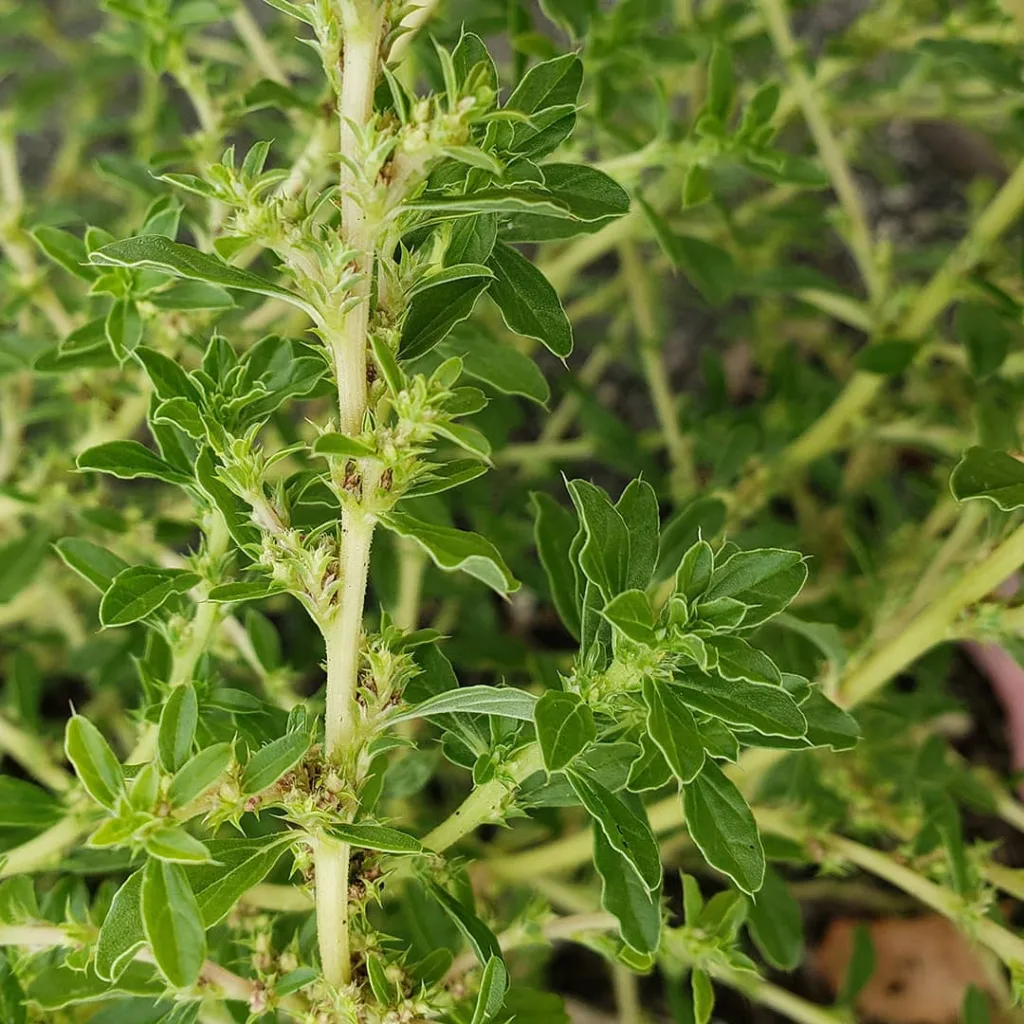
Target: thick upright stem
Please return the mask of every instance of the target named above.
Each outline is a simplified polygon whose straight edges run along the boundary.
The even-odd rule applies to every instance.
[[[360,275],[352,297],[356,300],[328,339],[334,358],[338,392],[340,429],[349,435],[361,433],[367,398],[366,358],[375,239],[364,209],[357,169],[361,153],[360,137],[371,122],[374,90],[379,67],[383,9],[366,0],[349,0],[343,6],[343,74],[339,103],[341,162],[340,172],[342,231]],[[353,501],[343,511],[339,559],[342,587],[338,608],[324,627],[327,665],[325,751],[327,759],[343,766],[353,763],[355,701],[362,637],[362,618],[374,521],[372,515]],[[318,940],[324,977],[332,986],[347,984],[351,977],[348,898],[349,846],[322,836],[317,840],[315,856]],[[376,473],[364,460],[360,467],[363,478],[363,502],[376,487]]]

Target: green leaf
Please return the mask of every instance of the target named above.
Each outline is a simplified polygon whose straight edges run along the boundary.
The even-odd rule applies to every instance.
[[[810,694],[800,705],[800,710],[807,722],[807,742],[813,746],[827,746],[837,752],[852,749],[858,741],[861,734],[859,725],[854,717],[840,708],[830,700],[818,689],[812,689]]]
[[[684,814],[689,833],[709,864],[730,877],[741,890],[749,894],[756,893],[762,886],[766,868],[764,852],[753,814],[743,797],[714,761],[707,759],[699,775],[684,789]]]
[[[647,595],[641,590],[633,589],[619,594],[606,605],[601,613],[609,622],[629,640],[637,644],[653,647],[656,643],[654,616]]]
[[[53,546],[65,564],[101,591],[106,591],[115,576],[129,566],[126,562],[109,550],[82,538],[70,537],[59,541]]]
[[[512,214],[502,229],[502,238],[508,242],[541,242],[571,237],[583,233],[593,233],[629,211],[629,194],[613,179],[597,169],[584,164],[565,164],[549,163],[542,166],[545,184],[550,193],[565,206],[575,219],[532,213]]]
[[[402,359],[413,360],[427,353],[447,337],[455,326],[470,316],[480,295],[486,290],[491,281],[478,278],[466,278],[439,285],[414,298],[403,323],[399,351]]]
[[[455,713],[467,713],[489,715],[533,722],[537,698],[527,691],[506,687],[480,685],[464,687],[440,693],[388,719],[389,726],[419,718]]]
[[[706,756],[704,746],[692,715],[683,700],[669,687],[656,683],[650,679],[643,679],[643,696],[647,711],[647,733],[661,751],[675,776],[684,784],[691,782],[702,769]]]
[[[687,550],[680,563],[675,575],[675,593],[680,594],[692,603],[703,597],[710,583],[714,568],[714,553],[709,543],[703,540],[699,540]]]
[[[661,750],[649,734],[645,732],[640,736],[640,754],[631,764],[626,784],[626,788],[633,792],[640,793],[663,788],[673,777],[673,772]]]
[[[187,874],[204,928],[210,928],[221,922],[231,911],[243,895],[268,876],[294,838],[290,833],[281,833],[254,839],[234,839],[208,840],[207,846],[213,859],[212,863],[188,868]]]
[[[504,962],[497,956],[491,956],[486,963],[481,979],[480,986],[471,1024],[484,1024],[494,1018],[501,1009],[504,1001],[505,992],[508,986],[508,974]]]
[[[250,758],[243,771],[241,779],[241,790],[244,795],[254,795],[268,788],[302,759],[310,745],[310,738],[305,731],[296,730],[288,733],[257,750]]]
[[[468,908],[433,880],[427,880],[426,885],[429,892],[460,930],[469,943],[481,964],[486,965],[492,957],[503,962],[503,956],[497,939],[488,927]]]
[[[464,373],[486,383],[504,394],[524,396],[544,407],[551,395],[546,379],[533,360],[508,344],[501,344],[481,332],[460,329],[452,334],[441,346],[441,353],[446,356],[458,356],[463,360]]]
[[[715,999],[713,986],[707,973],[701,967],[694,967],[691,976],[691,986],[693,1001],[694,1024],[708,1024],[713,1012]]]
[[[807,569],[801,554],[777,548],[737,552],[716,568],[704,597],[709,601],[728,596],[747,605],[748,610],[743,622],[744,629],[760,624],[783,610],[799,593],[807,579]]]
[[[203,749],[190,758],[174,775],[169,784],[167,794],[169,800],[174,807],[183,807],[209,789],[221,776],[231,762],[233,754],[231,744],[224,742]]]
[[[642,954],[654,954],[659,948],[662,928],[661,889],[648,890],[628,860],[611,845],[602,828],[596,826],[593,831],[594,843],[594,864],[602,880],[602,907],[618,919],[620,936],[629,947]]]
[[[217,286],[198,281],[177,281],[170,287],[145,296],[158,310],[195,312],[202,311],[222,311],[234,308],[235,303],[229,292]]]
[[[517,250],[502,242],[497,242],[489,262],[496,279],[491,283],[490,294],[498,306],[509,329],[523,336],[538,339],[553,353],[561,358],[567,357],[573,349],[572,328],[555,290],[539,270]]]
[[[137,441],[113,441],[90,448],[77,457],[76,464],[79,470],[104,472],[122,479],[151,478],[177,484],[191,483],[191,477],[177,469]]]
[[[415,541],[431,558],[438,567],[448,572],[460,570],[482,581],[503,596],[516,591],[519,586],[498,551],[491,542],[477,534],[420,520],[405,512],[394,511],[380,516],[381,524],[399,535]]]
[[[582,84],[583,66],[578,56],[569,53],[535,65],[526,73],[505,104],[505,108],[531,114],[546,108],[575,104]]]
[[[631,481],[623,491],[615,505],[616,510],[626,525],[629,537],[629,553],[625,583],[628,588],[644,590],[650,583],[658,556],[660,519],[657,495],[652,487],[644,480],[639,478]]]
[[[396,986],[388,976],[381,958],[375,954],[366,955],[365,963],[368,979],[375,998],[382,1006],[389,1006],[397,1001],[399,995]]]
[[[272,580],[258,580],[254,581],[237,581],[216,586],[209,591],[206,600],[215,603],[240,603],[257,600],[261,600],[274,595],[285,592],[285,588],[281,585]]]
[[[49,539],[41,526],[37,526],[28,533],[14,540],[0,548],[0,604],[6,604],[31,583],[42,566],[49,546]]]
[[[959,501],[983,499],[991,502],[1004,511],[1011,511],[1024,506],[1024,463],[1004,452],[975,446],[967,450],[951,474],[950,485],[953,496]]]
[[[65,729],[65,752],[79,779],[96,802],[111,810],[115,808],[119,797],[124,794],[124,777],[120,763],[100,732],[90,721],[78,714],[73,714]]]
[[[799,903],[792,897],[784,880],[769,866],[765,873],[763,885],[754,897],[748,897],[749,903],[747,925],[751,936],[765,960],[779,970],[794,970],[803,958],[804,944],[802,915]]]
[[[582,804],[597,821],[612,847],[628,861],[647,890],[653,892],[661,886],[662,874],[659,848],[645,816],[636,813],[622,800],[593,778],[589,778],[569,768],[565,774]]]
[[[205,845],[185,830],[182,826],[169,825],[146,834],[144,844],[145,850],[152,857],[171,863],[194,864],[211,862],[211,854]]]
[[[128,877],[115,894],[99,932],[94,965],[98,976],[107,981],[114,981],[127,969],[140,947],[144,945],[146,940],[141,917],[141,893],[143,873],[141,869]]]
[[[39,247],[48,257],[73,275],[88,281],[93,280],[96,274],[89,266],[89,259],[84,243],[76,236],[66,231],[48,226],[41,226],[30,232]]]
[[[197,980],[206,956],[206,936],[200,912],[184,869],[177,864],[151,859],[144,866],[141,892],[142,919],[146,938],[158,967],[172,984],[181,988],[193,985]]]
[[[1008,319],[989,303],[965,302],[958,305],[954,316],[953,333],[958,340],[962,341],[967,349],[972,373],[977,378],[987,377],[998,372],[1015,338],[1015,333]]]
[[[534,709],[534,721],[546,768],[549,772],[558,771],[568,765],[592,743],[596,740],[597,732],[592,711],[578,694],[552,690],[546,692],[537,702]]]
[[[11,776],[4,775],[0,777],[0,829],[25,829],[40,831],[55,823],[63,816],[63,806],[50,793],[35,784]]]
[[[166,985],[150,964],[136,962],[129,965],[114,984],[99,978],[93,970],[63,964],[51,967],[36,974],[26,989],[26,1001],[45,1011],[56,1011],[69,1006],[107,1001],[119,995],[155,998],[164,995]]]
[[[775,663],[762,652],[753,647],[740,637],[730,636],[716,636],[706,638],[706,644],[717,654],[716,672],[726,679],[732,681],[742,680],[770,685],[782,685],[782,675]]]
[[[858,354],[855,361],[857,369],[862,372],[889,376],[901,373],[909,367],[918,350],[918,345],[913,341],[886,339],[866,345]]]
[[[707,96],[705,110],[723,123],[727,121],[731,113],[735,92],[735,82],[732,55],[728,46],[716,40],[713,46],[708,68]],[[697,1024],[704,1024],[701,1020]]]
[[[419,279],[407,294],[409,298],[413,298],[450,282],[479,278],[492,279],[494,275],[488,266],[476,263],[457,263],[447,265]]]
[[[106,627],[121,626],[140,621],[158,609],[174,595],[185,593],[201,582],[201,577],[194,573],[179,569],[165,569],[152,566],[133,566],[121,571],[113,580],[101,600],[99,611],[100,622]]]
[[[315,455],[328,456],[335,456],[354,459],[375,457],[376,453],[373,448],[354,438],[338,433],[327,433],[319,436],[313,444],[312,450]]]
[[[531,492],[531,499],[535,515],[534,538],[540,561],[545,572],[555,607],[562,621],[574,638],[580,639],[580,612],[577,597],[577,585],[576,574],[570,554],[573,541],[578,529],[578,524],[573,514],[549,495],[542,492]]]
[[[706,301],[714,306],[722,305],[732,297],[740,282],[740,274],[730,253],[716,245],[694,237],[677,235],[657,213],[639,197],[638,202],[651,223],[661,247],[672,264],[686,276]]]
[[[511,213],[534,212],[565,217],[572,217],[567,208],[546,191],[531,191],[520,188],[490,188],[462,194],[447,194],[427,193],[403,204],[403,209],[411,209],[447,217],[468,213]]]
[[[357,847],[395,854],[417,854],[423,851],[422,843],[413,836],[394,828],[370,822],[339,823],[334,821],[329,827],[330,833],[336,838]]]
[[[606,603],[625,589],[629,565],[629,531],[624,521],[603,490],[584,480],[573,480],[566,484],[576,508],[583,528],[584,541],[578,555],[579,565],[588,579],[597,587]]]
[[[302,309],[315,321],[319,322],[319,316],[315,308],[304,299],[275,284],[247,271],[237,268],[187,245],[178,243],[159,235],[145,235],[126,239],[107,245],[89,254],[93,265],[154,269],[186,279],[201,281],[221,287],[252,292],[291,303]]]
[[[406,498],[421,497],[441,493],[475,479],[487,472],[487,465],[476,460],[465,459],[429,466],[420,466],[424,471],[416,477],[415,482],[403,493]]]
[[[989,1000],[985,993],[972,983],[968,987],[964,997],[962,1012],[962,1024],[990,1024],[991,1018],[989,1012]]]
[[[767,736],[799,738],[807,734],[807,721],[793,697],[781,687],[751,683],[741,679],[712,678],[695,668],[688,668],[679,672],[671,685],[681,700],[694,709],[717,718],[731,725],[751,728]]]
[[[172,689],[163,707],[160,719],[158,735],[158,750],[161,766],[168,772],[177,772],[187,761],[191,754],[198,718],[198,702],[194,688],[189,683]]]
[[[139,312],[135,302],[127,299],[118,299],[111,306],[105,321],[105,331],[107,339],[115,356],[122,363],[138,347],[143,335],[143,327]]]
[[[857,924],[853,934],[853,947],[842,986],[837,1000],[841,1005],[854,1006],[858,996],[870,980],[875,970],[876,961],[874,946],[869,929],[863,924]]]

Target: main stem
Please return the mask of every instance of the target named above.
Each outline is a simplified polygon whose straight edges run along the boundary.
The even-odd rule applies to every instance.
[[[350,769],[354,764],[355,701],[362,639],[362,620],[374,519],[362,504],[376,486],[376,474],[371,461],[360,463],[363,499],[354,499],[343,507],[339,562],[342,584],[339,603],[323,627],[326,650],[325,756],[328,761]],[[343,159],[340,170],[342,230],[359,272],[354,304],[328,340],[334,359],[338,392],[340,429],[349,436],[361,433],[367,398],[366,356],[374,250],[373,234],[362,206],[356,169]],[[343,73],[339,107],[341,153],[355,164],[360,157],[360,135],[369,125],[378,70],[383,13],[372,3],[351,2],[343,11]],[[351,978],[348,895],[350,850],[348,845],[320,835],[315,847],[317,925],[321,963],[325,979],[333,986],[347,985]]]

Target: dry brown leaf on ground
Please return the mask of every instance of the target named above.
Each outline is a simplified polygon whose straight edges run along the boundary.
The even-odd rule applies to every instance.
[[[857,1009],[866,1019],[891,1024],[954,1024],[960,1020],[960,1011],[966,989],[971,984],[996,996],[1000,990],[998,979],[952,923],[939,916],[930,915],[911,918],[888,918],[865,922],[849,919],[835,919],[812,957],[814,966],[835,992],[842,986],[852,951],[855,928],[864,923],[868,927],[875,951],[875,972],[857,999]],[[1007,1024],[1011,1018],[993,1015],[994,1024]]]

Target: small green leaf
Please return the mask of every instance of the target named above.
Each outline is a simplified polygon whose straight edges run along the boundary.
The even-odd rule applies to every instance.
[[[516,110],[528,114],[551,107],[575,104],[582,83],[583,66],[578,56],[570,53],[537,64],[528,70],[505,104],[506,109]]]
[[[0,548],[0,604],[5,604],[10,601],[34,580],[42,566],[49,547],[49,540],[43,528],[38,526],[25,535],[21,536]]]
[[[749,894],[756,893],[761,887],[766,869],[764,852],[753,814],[743,797],[714,761],[707,759],[699,775],[684,789],[684,813],[688,831],[709,864],[730,877],[741,890]]]
[[[692,991],[694,1020],[695,1024],[708,1024],[713,1012],[715,999],[713,986],[709,977],[703,969],[696,967],[692,970],[691,981],[691,987]]]
[[[606,603],[625,589],[629,565],[629,533],[628,528],[604,491],[585,480],[568,481],[567,487],[578,512],[583,529],[584,540],[578,555],[579,565],[588,579],[596,585]]]
[[[631,764],[626,786],[631,792],[641,793],[662,788],[673,778],[673,771],[657,743],[645,731],[640,738],[640,754]]]
[[[92,281],[97,274],[89,265],[89,259],[84,243],[76,236],[66,231],[48,226],[40,226],[30,233],[41,249],[48,257],[73,275],[88,281]]]
[[[619,594],[604,607],[601,614],[620,632],[633,643],[654,647],[656,643],[654,616],[647,595],[643,591],[633,589]]]
[[[172,773],[178,771],[190,757],[198,718],[198,702],[194,688],[190,683],[172,689],[161,712],[158,735],[158,751],[161,764],[166,771]]]
[[[497,956],[491,956],[485,965],[473,1014],[470,1024],[485,1024],[498,1014],[503,1004],[505,993],[508,986],[508,974],[503,960]]]
[[[894,339],[884,339],[865,346],[858,354],[855,361],[857,369],[862,372],[890,376],[901,373],[908,368],[919,350],[919,346],[913,341]]]
[[[527,691],[506,687],[480,685],[463,687],[438,694],[388,719],[389,726],[417,718],[456,713],[470,713],[512,718],[524,721],[533,721],[537,698]]]
[[[400,535],[416,542],[431,558],[438,567],[448,572],[461,570],[482,581],[503,596],[515,591],[519,586],[496,548],[488,540],[477,534],[431,523],[418,519],[405,512],[396,511],[380,515],[382,525]]]
[[[662,873],[659,849],[645,816],[635,813],[625,802],[594,779],[568,768],[566,776],[581,802],[597,821],[612,847],[628,861],[647,890],[653,892],[661,885]]]
[[[100,622],[106,627],[121,626],[140,621],[158,609],[174,595],[185,593],[202,581],[196,573],[178,569],[165,569],[152,566],[134,566],[123,570],[114,578],[101,600],[99,611]]]
[[[874,973],[876,963],[875,950],[870,931],[864,924],[857,924],[853,934],[853,947],[842,986],[838,998],[839,1004],[852,1007]]]
[[[189,864],[206,863],[211,860],[211,854],[206,846],[179,825],[168,825],[147,834],[144,841],[146,852],[152,857],[171,863]]]
[[[1024,463],[1004,452],[975,446],[967,450],[951,474],[950,485],[953,496],[959,501],[983,499],[991,502],[1004,511],[1011,511],[1024,506]]]
[[[597,731],[592,711],[578,694],[552,690],[545,693],[537,702],[534,709],[534,719],[546,769],[550,772],[561,770],[596,740]]]
[[[800,905],[791,895],[785,881],[769,866],[765,873],[763,885],[754,897],[748,897],[749,905],[747,920],[749,932],[762,955],[771,965],[780,970],[794,970],[799,964],[803,955],[804,944],[802,915]]]
[[[237,268],[187,245],[180,244],[160,235],[145,235],[126,239],[107,245],[89,254],[93,265],[154,269],[190,280],[202,281],[225,288],[258,293],[268,297],[281,299],[301,308],[315,321],[319,321],[318,311],[304,299],[275,284],[247,271]]]
[[[684,784],[691,782],[702,768],[705,761],[705,749],[692,715],[684,702],[670,687],[659,684],[646,678],[643,682],[643,696],[647,711],[647,733],[661,751],[675,776]]]
[[[168,798],[173,806],[182,807],[198,797],[213,785],[219,779],[230,763],[233,755],[231,744],[226,742],[212,745],[200,751],[190,758],[174,775],[170,782],[167,793]]]
[[[254,795],[268,788],[302,759],[310,745],[310,738],[306,732],[297,730],[286,734],[257,750],[250,758],[243,771],[241,779],[241,790],[244,795]]]
[[[107,590],[114,577],[128,567],[128,563],[112,552],[90,541],[76,537],[69,537],[56,542],[54,547],[65,564],[102,592]]]
[[[342,841],[361,848],[370,849],[393,854],[417,854],[422,852],[423,848],[419,840],[408,834],[397,829],[370,822],[341,823],[335,822],[328,827],[331,835]]]
[[[677,674],[671,685],[681,700],[690,707],[735,726],[751,728],[767,736],[799,738],[807,734],[807,721],[792,696],[781,687],[750,683],[741,679],[712,678],[695,668],[687,668]]]
[[[395,985],[387,974],[382,959],[375,954],[371,953],[366,958],[365,963],[368,979],[375,998],[383,1006],[390,1006],[398,1000],[398,992]]]
[[[286,591],[283,586],[271,580],[259,580],[255,581],[237,581],[219,585],[211,589],[207,595],[207,601],[215,603],[240,603],[264,599]]]
[[[813,746],[827,746],[837,752],[852,749],[860,737],[860,728],[855,718],[840,708],[830,700],[818,689],[812,689],[810,694],[800,705],[800,710],[807,722],[807,742]]]
[[[519,252],[505,243],[498,242],[490,257],[490,265],[495,274],[495,280],[491,283],[490,294],[498,306],[509,329],[523,336],[538,339],[555,355],[565,358],[572,352],[572,328],[555,290],[539,270]]]
[[[143,928],[141,913],[141,894],[143,874],[141,868],[128,877],[115,894],[100,929],[96,946],[95,969],[98,976],[107,981],[114,981],[127,969],[139,948],[145,944],[146,938]]]
[[[188,868],[187,875],[204,928],[210,928],[221,922],[231,911],[241,897],[270,873],[292,841],[292,834],[285,832],[253,839],[233,839],[211,840],[206,844],[212,858],[211,863]]]
[[[1015,338],[1015,333],[1009,320],[990,304],[977,302],[965,302],[958,305],[954,316],[953,335],[967,347],[972,374],[978,378],[985,378],[998,372]]]
[[[206,938],[202,919],[185,871],[180,865],[150,858],[144,867],[141,891],[142,918],[146,938],[158,967],[174,986],[181,988],[193,985],[197,980],[206,956]]]
[[[597,827],[593,829],[594,843],[594,864],[602,880],[602,907],[618,919],[620,935],[627,945],[641,954],[654,954],[659,948],[662,928],[661,887],[649,891],[637,874],[630,862],[611,845],[602,828]]]
[[[478,461],[466,459],[467,460],[455,460],[449,463],[421,466],[422,473],[416,477],[415,481],[405,492],[405,498],[422,497],[440,493],[475,479],[487,472],[487,465]]]
[[[327,433],[319,436],[313,444],[312,450],[315,455],[328,456],[333,456],[356,459],[376,457],[376,453],[373,448],[354,438],[338,433]]]
[[[119,797],[124,794],[124,777],[121,765],[103,736],[93,724],[81,715],[74,714],[68,722],[65,733],[65,752],[76,773],[90,795],[103,806],[111,810],[115,808]]]
[[[753,647],[740,637],[730,636],[707,637],[706,643],[717,655],[715,666],[716,673],[730,681],[745,680],[749,682],[779,686],[782,682],[781,673],[775,663],[762,652]]]
[[[717,40],[713,46],[708,68],[707,98],[705,109],[722,123],[727,121],[731,113],[735,91],[735,81],[733,69],[733,59],[729,47]],[[698,1020],[698,1024],[704,1024],[703,1021]]]
[[[445,339],[455,326],[470,316],[478,299],[491,283],[489,279],[464,278],[434,287],[413,299],[403,324],[399,353],[403,359],[413,360],[429,352],[438,344]]]
[[[441,346],[442,353],[447,356],[459,356],[463,361],[465,374],[490,385],[501,393],[526,397],[543,406],[547,403],[550,393],[546,379],[534,361],[510,345],[496,342],[481,331],[458,329]]]
[[[492,957],[504,962],[501,949],[497,939],[491,931],[476,914],[434,881],[428,880],[426,884],[429,892],[460,930],[469,943],[481,964],[486,965]]]
[[[532,492],[531,497],[535,517],[534,538],[539,557],[546,574],[553,602],[563,623],[576,640],[580,638],[580,612],[577,597],[577,578],[570,553],[573,541],[578,529],[578,524],[573,514],[549,495],[541,492]]]
[[[714,553],[709,543],[703,540],[699,540],[687,550],[680,563],[675,575],[675,592],[684,596],[688,602],[694,602],[704,595],[710,583],[714,567]]]
[[[985,993],[972,983],[968,987],[964,997],[962,1013],[962,1024],[990,1024],[989,1001]]]
[[[76,463],[79,470],[104,472],[122,479],[151,478],[177,484],[191,483],[191,478],[136,441],[113,441],[90,448],[77,457]]]
[[[807,579],[807,568],[801,555],[795,552],[778,549],[761,549],[736,552],[723,563],[716,566],[704,598],[709,601],[725,597],[733,598],[748,606],[748,611],[742,622],[745,629],[762,623],[783,610],[799,593]]]

